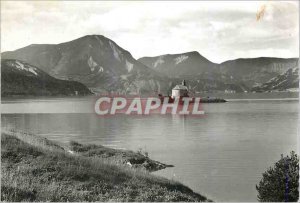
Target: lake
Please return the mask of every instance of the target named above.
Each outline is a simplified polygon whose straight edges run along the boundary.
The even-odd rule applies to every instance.
[[[175,167],[155,172],[154,174],[179,181],[188,186],[195,191],[200,193],[215,201],[257,201],[255,185],[259,183],[263,173],[279,159],[281,154],[287,155],[292,150],[297,151],[298,106],[299,102],[297,95],[290,98],[271,97],[265,94],[257,94],[253,95],[247,94],[246,97],[232,97],[227,103],[217,104],[203,104],[205,116],[199,117],[168,115],[134,116],[127,116],[123,115],[103,117],[97,116],[92,112],[94,99],[88,98],[66,98],[7,100],[2,101],[2,114],[1,121],[2,128],[15,128],[37,134],[62,143],[67,143],[71,140],[87,143],[99,144],[115,148],[128,149],[136,151],[141,148],[149,153],[150,158],[169,164],[175,165]]]

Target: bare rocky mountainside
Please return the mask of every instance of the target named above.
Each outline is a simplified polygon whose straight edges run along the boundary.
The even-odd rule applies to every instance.
[[[260,85],[256,86],[251,90],[257,92],[275,91],[279,91],[288,90],[293,91],[298,88],[299,88],[299,77],[298,68],[290,68],[285,72],[271,79],[267,82]]]
[[[127,51],[119,46],[113,41],[101,35],[88,35],[75,40],[59,44],[35,44],[13,51],[2,53],[2,58],[7,59],[15,59],[20,60],[37,67],[54,77],[60,79],[77,81],[85,85],[94,92],[105,93],[136,94],[153,94],[160,92],[165,94],[170,93],[171,88],[185,78],[189,87],[193,92],[211,92],[215,91],[226,92],[248,92],[259,86],[284,73],[290,69],[298,67],[298,58],[292,58],[288,59],[263,57],[261,58],[253,58],[232,60],[217,64],[210,61],[196,51],[178,54],[171,54],[152,57],[144,57],[137,60]],[[282,92],[286,89],[281,88]]]
[[[84,95],[92,94],[87,87],[82,84],[78,82],[72,81],[67,81],[54,78],[38,68],[21,61],[17,60],[1,60],[1,96],[39,96],[61,96]]]
[[[279,75],[284,73],[290,69],[298,67],[298,58],[291,58],[287,59],[279,58],[263,57],[258,58],[249,59],[240,59],[228,61],[220,64],[220,69],[223,74],[231,76],[234,79],[242,81],[249,87],[251,87],[262,84]]]

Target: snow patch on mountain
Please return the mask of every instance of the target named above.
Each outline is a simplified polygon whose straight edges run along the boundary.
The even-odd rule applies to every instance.
[[[126,67],[128,72],[132,72],[131,71],[133,68],[133,64],[129,62],[126,60]]]
[[[174,59],[176,65],[178,65],[178,64],[183,62],[188,59],[188,56],[184,55],[182,55]]]
[[[122,75],[119,77],[123,80],[127,80],[128,76],[129,75]]]
[[[38,75],[34,68],[30,67],[28,69],[29,73],[30,72],[37,76]]]
[[[113,54],[115,58],[121,62],[120,53],[120,52],[117,48],[113,43],[114,42],[109,41],[110,46],[113,51]]]
[[[20,70],[24,70],[30,72],[35,75],[37,76],[38,75],[35,68],[27,65],[26,66],[20,62],[19,61],[15,61],[15,64],[13,64],[16,68]]]
[[[298,72],[299,68],[297,66],[293,68],[292,71],[293,74],[298,74]]]
[[[92,56],[90,56],[87,62],[89,66],[91,71],[93,72],[98,65],[93,59]]]
[[[155,68],[159,65],[164,63],[164,61],[163,56],[161,56],[154,62],[153,67]]]
[[[98,70],[97,74],[103,72],[104,72],[104,68],[101,66],[99,66],[99,70]]]

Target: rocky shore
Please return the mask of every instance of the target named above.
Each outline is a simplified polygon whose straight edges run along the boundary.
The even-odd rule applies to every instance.
[[[223,103],[227,102],[227,100],[220,98],[213,98],[208,97],[204,98],[201,98],[200,103]]]

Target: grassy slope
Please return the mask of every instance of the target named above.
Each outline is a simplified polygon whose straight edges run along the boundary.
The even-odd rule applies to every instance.
[[[135,152],[127,150],[114,149],[106,147],[100,145],[88,144],[84,145],[73,141],[70,143],[70,147],[71,151],[75,152],[81,155],[81,156],[90,157],[96,157],[113,161],[117,163],[130,165],[131,166],[135,168],[143,169],[151,172],[167,168],[168,167],[173,167],[173,165],[169,165],[158,162],[149,158],[147,152],[145,155],[141,152]]]
[[[1,169],[2,173],[1,186],[1,200],[4,201],[207,201],[206,198],[194,192],[187,187],[177,182],[151,175],[147,172],[130,168],[111,162],[107,162],[103,159],[96,157],[86,157],[78,155],[73,155],[64,151],[60,146],[43,138],[34,139],[31,135],[22,137],[1,133]]]

